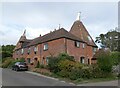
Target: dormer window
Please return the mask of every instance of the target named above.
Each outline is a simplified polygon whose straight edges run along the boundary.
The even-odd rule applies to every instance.
[[[44,45],[44,50],[48,50],[48,44],[46,42]]]
[[[76,41],[75,42],[75,46],[79,48],[80,46],[80,42]]]

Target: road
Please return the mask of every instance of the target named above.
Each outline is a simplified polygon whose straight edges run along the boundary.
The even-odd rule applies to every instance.
[[[39,76],[24,72],[25,71],[21,71],[19,72],[13,71],[10,69],[3,69],[2,72],[2,86],[71,86],[73,85],[68,83],[62,82],[58,80],[53,79],[44,77],[43,76]]]
[[[101,82],[90,83],[80,84],[77,86],[118,86],[118,80],[114,80],[114,81]]]
[[[2,86],[75,86],[74,84],[69,83],[62,81],[52,78],[40,75],[37,73],[37,74],[29,72],[28,70],[27,72],[21,71],[19,72],[13,71],[10,69],[3,69],[2,72],[2,78],[0,74],[0,83],[1,81],[1,77],[2,79]],[[118,81],[116,80],[114,81],[102,82],[90,83],[80,84],[76,86],[119,86],[118,85]],[[0,69],[1,71],[1,67]]]

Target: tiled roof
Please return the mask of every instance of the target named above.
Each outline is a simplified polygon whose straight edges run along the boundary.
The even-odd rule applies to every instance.
[[[94,53],[96,54],[94,54],[92,59],[96,59],[100,56],[104,54],[102,53],[110,53],[110,49],[108,48],[102,48],[104,49],[99,49],[99,50]]]
[[[89,45],[96,47],[97,47],[97,46],[90,35],[85,27],[81,21],[78,20],[74,22],[71,28],[70,33],[74,34],[76,36],[81,39]]]
[[[66,38],[79,41],[83,42],[81,39],[75,36],[67,31],[63,28],[60,29],[52,32],[51,32],[43,36],[41,36],[32,40],[27,46],[30,46],[35,45],[41,43],[42,43],[53,40],[61,38]]]

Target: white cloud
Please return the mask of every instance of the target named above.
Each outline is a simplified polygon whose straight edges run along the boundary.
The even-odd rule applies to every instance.
[[[117,3],[47,3],[43,3],[37,2],[39,3],[32,2],[30,3],[3,3],[3,7],[2,11],[3,15],[3,21],[2,19],[3,25],[1,26],[0,24],[0,40],[2,40],[3,44],[16,44],[16,43],[22,34],[25,29],[27,30],[27,38],[33,39],[33,38],[37,37],[41,34],[43,35],[47,33],[48,33],[56,28],[58,28],[58,24],[61,24],[61,27],[63,27],[67,30],[69,31],[72,25],[76,18],[77,14],[78,11],[82,11],[82,15],[81,19],[88,31],[90,33],[94,40],[97,35],[98,37],[100,33],[105,33],[112,28],[115,28],[117,24]]]
[[[25,27],[26,31],[26,34],[28,35],[26,35],[28,39],[32,39],[40,36],[41,35],[43,35],[49,32],[47,31],[51,29],[45,28],[37,28],[27,27],[29,26]]]
[[[15,29],[2,25],[0,25],[0,38],[1,44],[16,44],[17,43],[16,40],[17,42],[20,37],[20,35],[18,35],[22,32],[20,31]]]

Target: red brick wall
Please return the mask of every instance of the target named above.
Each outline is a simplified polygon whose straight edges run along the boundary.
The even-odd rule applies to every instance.
[[[76,61],[80,61],[80,57],[85,57],[85,61],[86,65],[88,62],[88,58],[90,59],[90,63],[91,63],[91,59],[93,55],[93,50],[91,46],[86,46],[88,45],[84,43],[85,44],[85,48],[84,49],[82,45],[83,43],[80,43],[80,47],[78,48],[77,46],[76,48],[74,43],[75,41],[63,38],[59,39],[47,42],[48,44],[48,50],[44,51],[46,50],[42,50],[44,49],[44,44],[46,43],[39,44],[37,45],[38,49],[37,53],[35,55],[34,51],[34,47],[37,47],[35,46],[28,47],[30,48],[30,54],[28,54],[28,48],[24,48],[24,53],[22,56],[21,51],[20,49],[18,55],[15,53],[13,55],[14,58],[22,58],[22,57],[26,59],[27,61],[27,58],[30,58],[33,62],[35,57],[36,58],[42,63],[42,60],[45,65],[46,63],[46,59],[42,59],[44,58],[52,56],[56,56],[61,53],[64,52],[68,51],[67,52],[70,56],[74,56],[74,57]],[[65,46],[66,43],[66,48]]]
[[[36,58],[41,62],[42,62],[43,58],[44,56],[44,58],[48,57],[52,56],[56,56],[60,53],[65,52],[65,49],[64,38],[59,39],[55,40],[48,42],[47,41],[48,45],[48,50],[43,50],[44,48],[44,44],[46,43],[41,44],[39,44],[37,45],[38,49],[37,53],[35,55],[34,50],[34,48],[35,46],[28,47],[30,48],[30,54],[28,54],[28,48],[24,48],[24,53],[22,56],[21,52],[21,48],[19,51],[18,55],[17,56],[16,51],[13,55],[13,58],[22,58],[22,57],[26,59],[27,61],[27,58],[30,58],[33,62],[35,57]],[[44,59],[44,64],[46,64],[46,60]]]
[[[70,40],[67,39],[67,53],[72,56],[74,56],[75,60],[80,62],[80,57],[85,57],[85,64],[88,64],[88,58],[89,60],[89,64],[91,64],[91,60],[93,56],[93,47],[92,46],[88,46],[88,45],[84,43],[85,44],[85,48],[83,48],[83,44],[81,41],[80,46],[81,47],[75,47],[75,46],[74,42],[76,41]]]

